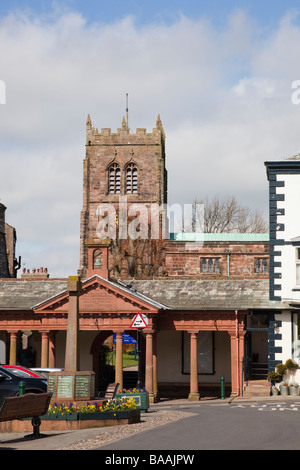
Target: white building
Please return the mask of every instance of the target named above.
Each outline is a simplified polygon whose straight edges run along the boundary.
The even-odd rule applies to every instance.
[[[275,314],[275,324],[276,336],[274,344],[274,352],[273,365],[279,362],[284,362],[292,357],[300,367],[300,216],[300,153],[284,160],[265,162],[269,184],[270,243],[270,300],[282,302],[288,306],[288,310],[284,310]],[[300,371],[297,370],[297,381],[300,382]]]

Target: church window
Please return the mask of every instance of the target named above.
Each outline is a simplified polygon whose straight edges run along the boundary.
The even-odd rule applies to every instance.
[[[127,166],[126,171],[126,193],[129,194],[137,194],[137,168],[135,164],[131,163]]]
[[[120,194],[121,178],[121,172],[118,164],[117,163],[113,163],[109,168],[109,194]]]

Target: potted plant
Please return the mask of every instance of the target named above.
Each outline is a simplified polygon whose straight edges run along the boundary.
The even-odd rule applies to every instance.
[[[290,395],[294,396],[298,396],[299,394],[299,386],[298,384],[293,382],[289,384],[289,389]]]
[[[276,365],[276,371],[279,376],[283,377],[283,376],[286,372],[287,369],[285,364],[281,363],[280,363]]]
[[[268,373],[268,378],[272,385],[273,385],[277,382],[279,381],[281,376],[276,372],[274,371],[272,371]]]
[[[281,382],[279,386],[280,392],[281,395],[284,396],[288,396],[289,394],[289,385],[288,383],[283,381],[284,382]]]
[[[289,391],[290,395],[297,396],[299,395],[299,387],[297,383],[295,383],[295,377],[296,371],[298,368],[298,364],[292,359],[288,359],[285,363],[286,372],[288,373],[289,385]]]
[[[278,395],[279,393],[279,389],[277,385],[275,384],[280,381],[281,376],[276,372],[274,371],[270,371],[268,374],[268,378],[271,383],[271,391],[272,395]]]

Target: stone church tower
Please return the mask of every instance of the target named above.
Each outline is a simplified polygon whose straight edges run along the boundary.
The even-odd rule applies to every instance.
[[[5,215],[6,207],[0,202],[0,278],[13,278],[17,277],[17,271],[20,267],[21,260],[20,256],[18,262],[15,257],[16,237],[16,229],[5,222]]]
[[[100,133],[93,125],[89,115],[86,124],[86,154],[83,164],[83,209],[81,213],[81,230],[80,265],[79,274],[83,277],[89,277],[97,267],[99,275],[107,276],[109,272],[118,264],[119,275],[122,268],[133,254],[133,241],[128,242],[131,248],[125,245],[121,248],[118,240],[127,238],[126,233],[120,219],[125,213],[120,211],[120,203],[125,205],[128,214],[128,209],[138,203],[148,208],[150,214],[150,207],[156,204],[160,207],[167,202],[167,173],[165,165],[165,134],[159,114],[154,129],[149,133],[143,128],[138,128],[134,134],[128,127],[128,119],[123,118],[121,127],[114,133],[108,128],[103,128]],[[99,224],[108,213],[105,209],[115,208],[116,231],[115,236],[108,236],[106,240],[99,238]]]

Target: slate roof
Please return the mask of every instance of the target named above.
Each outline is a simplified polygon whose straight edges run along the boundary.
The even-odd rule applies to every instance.
[[[288,308],[285,304],[269,300],[269,280],[156,280],[144,280],[142,281],[133,281],[129,284],[139,292],[151,297],[172,309],[177,310],[198,310],[203,309],[207,310],[250,309],[273,309]]]
[[[0,309],[3,310],[30,310],[33,306],[66,290],[67,286],[67,279],[37,280],[1,279],[0,282]]]
[[[135,280],[131,281],[113,282],[113,284],[144,299],[161,306],[176,310],[196,310],[269,309],[287,308],[287,306],[279,302],[269,301],[269,280],[263,280],[145,280]],[[27,310],[65,291],[67,287],[67,279],[27,280],[0,279],[0,310]]]

